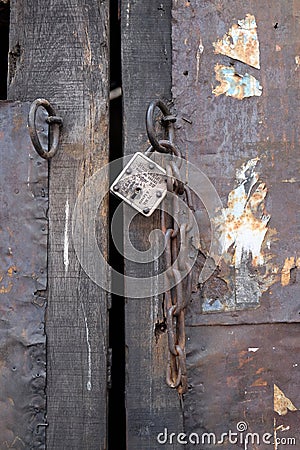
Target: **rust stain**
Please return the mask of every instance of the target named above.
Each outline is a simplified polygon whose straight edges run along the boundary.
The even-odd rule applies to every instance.
[[[242,350],[239,354],[239,364],[238,368],[240,369],[241,368],[245,365],[254,360],[254,358],[252,355],[250,358],[248,351]]]
[[[299,267],[300,259],[299,257],[296,261],[296,258],[294,257],[287,257],[285,260],[283,267],[281,271],[281,284],[282,286],[286,286],[290,283],[291,275],[291,270],[295,268]]]
[[[256,21],[254,15],[247,14],[244,20],[238,20],[238,23],[233,25],[223,37],[213,44],[215,49],[215,53],[224,55],[234,59],[238,60],[258,69],[260,68],[259,42],[256,29],[257,29]]]
[[[226,382],[228,387],[232,387],[234,388],[238,387],[239,379],[237,376],[229,376],[226,378]]]
[[[11,290],[13,286],[13,283],[11,282],[9,282],[7,286],[1,286],[0,289],[0,294],[6,294],[10,293]]]
[[[297,411],[298,409],[292,402],[290,399],[286,397],[282,390],[275,384],[274,385],[274,411],[278,413],[280,415],[285,415],[288,413],[288,409],[290,411]]]
[[[268,385],[267,381],[262,378],[258,378],[256,381],[251,384],[251,387],[264,387]]]
[[[11,281],[10,280],[6,286],[1,286],[0,289],[0,294],[9,294],[13,286],[13,282]],[[8,268],[7,273],[8,277],[10,278],[14,277],[13,276],[14,271],[16,271],[16,266],[12,266]],[[4,277],[3,274],[0,274],[0,282],[2,282]]]
[[[14,272],[15,271],[17,270],[16,266],[12,266],[8,268],[7,272],[9,277],[12,277]]]
[[[257,79],[253,76],[247,73],[244,75],[239,74],[236,72],[234,67],[217,64],[215,67],[216,79],[221,83],[213,89],[212,93],[217,96],[224,94],[231,97],[241,100],[245,98],[256,96],[261,96],[262,92],[262,88]]]

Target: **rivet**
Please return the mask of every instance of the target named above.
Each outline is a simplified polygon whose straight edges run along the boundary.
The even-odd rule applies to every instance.
[[[158,198],[162,197],[162,192],[160,191],[158,191],[157,190],[156,195]]]
[[[150,211],[151,210],[147,207],[143,209],[144,214],[148,214]]]
[[[149,166],[150,169],[154,169],[155,167],[156,166],[152,163],[150,163]]]
[[[120,188],[118,184],[117,184],[113,187],[114,191],[118,191]]]
[[[126,174],[131,174],[132,173],[132,169],[131,168],[127,168],[126,170]]]

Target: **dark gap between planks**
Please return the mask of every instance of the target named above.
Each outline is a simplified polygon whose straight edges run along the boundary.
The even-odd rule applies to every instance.
[[[109,390],[108,440],[108,446],[109,450],[121,449],[126,449],[126,429],[125,406],[125,331],[124,308],[124,298],[116,295],[112,295],[112,301],[109,316],[109,345],[112,350],[112,373],[111,386]],[[111,92],[116,92],[121,86],[121,42],[119,0],[110,0],[110,88]],[[118,96],[117,98],[113,98],[110,103],[110,161],[123,157],[122,144],[122,97]],[[110,235],[110,265],[119,272],[124,273],[124,268],[123,260],[116,249]],[[114,213],[120,202],[113,196],[110,197],[110,222]]]

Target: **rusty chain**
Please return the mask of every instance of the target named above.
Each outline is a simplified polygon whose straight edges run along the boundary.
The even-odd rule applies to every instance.
[[[172,388],[176,388],[180,395],[186,392],[188,388],[187,377],[185,344],[186,340],[185,331],[185,310],[191,296],[192,288],[192,273],[188,264],[190,239],[189,234],[192,228],[191,216],[194,211],[191,192],[186,184],[181,181],[180,170],[182,162],[182,156],[180,152],[174,145],[174,128],[173,124],[176,119],[161,100],[150,102],[146,116],[146,127],[151,146],[146,155],[154,151],[173,154],[178,157],[175,161],[168,162],[165,168],[167,175],[167,188],[170,193],[174,194],[172,200],[172,211],[171,218],[162,208],[161,213],[161,227],[165,237],[165,264],[175,287],[165,292],[164,297],[164,313],[166,318],[168,342],[168,359],[166,375],[167,384]],[[160,124],[167,130],[168,140],[158,140],[155,135],[154,126],[154,114],[155,108],[159,108],[164,116]],[[183,220],[183,216],[180,212],[179,197],[183,199],[190,210],[188,219]],[[188,270],[188,275],[181,281],[180,273],[184,270]]]

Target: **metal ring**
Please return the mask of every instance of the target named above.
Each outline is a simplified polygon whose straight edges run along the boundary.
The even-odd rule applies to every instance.
[[[178,167],[180,168],[182,164],[182,157],[181,153],[178,149],[171,141],[167,140],[158,140],[159,144],[164,148],[164,152],[162,153],[166,153],[168,154],[173,153],[180,159]],[[155,147],[152,145],[146,150],[145,154],[147,157],[151,157],[151,154],[155,151],[156,151]],[[157,152],[161,153],[163,152],[159,151]]]
[[[47,99],[38,98],[31,105],[28,117],[28,122],[29,132],[31,139],[33,145],[35,149],[40,156],[45,159],[49,159],[53,157],[56,153],[58,149],[60,129],[60,127],[62,124],[62,119],[56,116],[56,112]],[[49,128],[51,127],[52,133],[51,131],[52,141],[51,146],[47,152],[43,149],[39,139],[35,124],[36,118],[36,114],[39,107],[43,107],[48,112],[49,116],[47,120],[49,124]]]
[[[175,118],[171,114],[167,106],[160,100],[153,100],[149,105],[147,109],[146,116],[146,127],[149,140],[154,149],[159,152],[167,153],[165,147],[163,147],[157,139],[154,127],[154,116],[155,108],[159,108],[165,117],[164,125],[168,130],[168,140],[171,141],[173,140],[174,130],[173,122]]]

